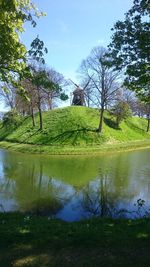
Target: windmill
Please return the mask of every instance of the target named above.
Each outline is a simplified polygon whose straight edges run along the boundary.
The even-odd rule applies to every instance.
[[[72,105],[85,106],[86,104],[85,98],[86,94],[85,90],[89,83],[91,79],[91,76],[88,81],[84,87],[82,88],[71,80],[70,78],[70,80],[76,87],[76,88],[73,92],[73,97],[71,105],[72,103]]]

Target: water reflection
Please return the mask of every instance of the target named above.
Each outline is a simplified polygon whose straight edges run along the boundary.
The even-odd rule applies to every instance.
[[[102,176],[97,179],[93,182],[90,182],[84,189],[83,187],[82,193],[83,197],[82,198],[81,205],[84,210],[84,213],[88,215],[88,216],[92,216],[91,215],[104,217],[105,216],[112,216],[112,212],[114,208],[115,197],[111,189],[112,184],[107,174],[103,174]]]
[[[0,150],[0,210],[4,211],[18,210],[32,214],[43,215],[51,217],[55,217],[70,221],[78,220],[82,218],[94,216],[105,216],[118,217],[122,216],[129,217],[135,217],[138,215],[133,210],[138,210],[138,206],[133,205],[141,198],[145,200],[145,209],[149,209],[150,177],[150,168],[149,164],[150,154],[150,150],[146,150],[133,152],[119,153],[115,155],[104,155],[97,157],[53,157],[35,156],[27,155]]]

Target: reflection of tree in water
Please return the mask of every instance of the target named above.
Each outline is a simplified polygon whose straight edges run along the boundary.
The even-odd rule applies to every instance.
[[[23,209],[27,212],[33,213],[37,215],[55,215],[58,211],[62,209],[65,204],[68,200],[67,196],[64,197],[65,193],[64,195],[65,187],[61,184],[56,182],[53,178],[49,177],[44,177],[43,174],[43,167],[41,163],[40,167],[39,178],[38,176],[39,181],[36,185],[36,187],[34,183],[34,194],[36,194],[36,198],[31,201],[29,207],[28,205],[24,205]]]
[[[103,216],[112,216],[112,213],[114,209],[113,200],[115,199],[111,195],[109,191],[110,187],[111,187],[110,180],[107,174],[103,174],[101,177],[94,182],[88,184],[82,191],[82,196],[81,205],[85,213],[89,215],[105,217]]]
[[[10,168],[6,167],[8,166],[3,165],[3,168],[0,179],[0,211],[5,212],[7,208],[4,203],[7,203],[7,207],[9,202],[10,204],[11,202],[11,206],[13,210],[17,208],[17,206],[15,202],[13,201],[14,197],[14,193],[16,185],[15,186],[15,181],[6,177],[5,176],[5,168],[9,173]]]
[[[15,181],[14,181],[10,179],[6,179],[5,181],[0,182],[0,194],[5,194],[5,198],[9,199],[13,197],[13,193],[15,189]]]
[[[122,186],[120,186],[120,179],[118,179],[118,183],[116,183],[116,178],[111,174],[107,171],[103,170],[99,170],[99,176],[94,182],[90,182],[87,186],[83,188],[82,192],[81,205],[83,212],[89,216],[112,217],[117,217],[121,216],[121,212],[119,207],[121,202],[127,200],[127,201],[135,195],[135,192],[132,192],[130,196],[126,193],[125,186],[128,187],[128,183],[127,181],[125,182],[121,180],[124,184],[123,190],[122,191]]]
[[[14,170],[14,165],[9,164],[9,166],[5,167],[5,173],[6,177],[12,177],[5,179],[5,183],[3,186],[3,193],[5,188],[9,193],[9,190],[17,202],[21,211],[34,214],[41,215],[48,215],[50,216],[56,214],[59,210],[63,208],[67,201],[69,201],[69,197],[66,192],[66,186],[60,182],[55,180],[51,177],[45,176],[43,173],[43,165],[41,162],[38,166],[33,163],[25,169],[23,164],[16,166],[18,170]],[[9,198],[10,194],[7,193]],[[14,171],[16,172],[14,176]]]

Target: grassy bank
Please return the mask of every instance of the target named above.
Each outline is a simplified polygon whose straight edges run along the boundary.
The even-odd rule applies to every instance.
[[[0,142],[0,147],[6,149],[13,151],[17,151],[19,152],[26,153],[54,155],[86,155],[90,154],[94,155],[99,154],[116,152],[129,151],[138,150],[148,148],[150,148],[150,140],[148,139],[149,140],[139,141],[133,141],[121,143],[113,144],[104,144],[100,146],[97,145],[89,146],[74,147],[70,146],[51,146],[45,145],[47,146],[41,145],[35,145],[25,144],[15,143],[3,141]]]
[[[114,117],[113,117],[106,111],[104,115],[103,132],[99,134],[96,130],[99,123],[99,112],[97,109],[73,106],[65,108],[57,109],[43,113],[43,130],[39,131],[39,117],[37,113],[35,116],[36,126],[32,128],[32,122],[30,116],[23,119],[18,127],[0,127],[0,135],[1,147],[9,148],[23,152],[58,154],[85,154],[90,152],[95,153],[106,151],[110,151],[114,149],[118,151],[126,149],[135,149],[138,147],[145,147],[150,146],[150,134],[146,132],[146,127],[147,123],[145,119],[135,117],[129,118],[121,123],[119,130],[116,126]]]
[[[99,219],[93,219],[86,221],[68,223],[57,220],[49,220],[48,218],[36,217],[28,217],[17,213],[7,214],[0,214],[0,266],[3,267],[30,267],[54,267],[75,267],[112,266],[123,266],[142,267],[149,266],[150,258],[149,248],[150,244],[150,219],[140,219],[135,221],[125,220]]]

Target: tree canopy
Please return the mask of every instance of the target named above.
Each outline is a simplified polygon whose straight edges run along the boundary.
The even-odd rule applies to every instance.
[[[35,27],[36,23],[32,17],[38,17],[44,13],[38,13],[36,8],[30,0],[26,1],[27,0],[0,0],[0,81],[11,82],[16,76],[22,77],[27,70],[26,59],[27,51],[25,45],[21,41],[19,36],[24,30],[24,24],[27,20]]]
[[[109,46],[110,54],[113,59],[110,65],[114,65],[116,69],[125,69],[125,84],[128,88],[133,90],[146,102],[150,102],[150,40],[150,24],[149,20],[150,14],[150,4],[149,0],[134,0],[132,8],[125,14],[125,21],[117,21],[112,30],[114,31],[112,36],[112,40]]]

